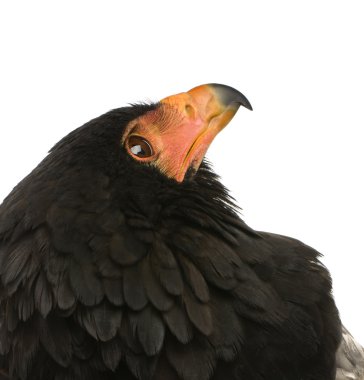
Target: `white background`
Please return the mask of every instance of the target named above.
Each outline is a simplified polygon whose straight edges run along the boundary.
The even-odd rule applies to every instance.
[[[213,143],[208,156],[243,210],[243,218],[254,228],[293,236],[316,248],[325,255],[323,260],[332,273],[335,297],[344,322],[360,342],[364,344],[363,262],[364,193],[363,176],[364,152],[362,131],[364,126],[363,106],[364,96],[364,1],[291,1],[156,1],[34,1],[2,1],[0,7],[1,68],[0,73],[0,200],[42,159],[53,144],[71,130],[107,110],[141,100],[157,100],[165,96],[184,91],[203,83],[216,82],[230,85],[242,91],[252,103],[254,112],[241,109],[231,124]]]

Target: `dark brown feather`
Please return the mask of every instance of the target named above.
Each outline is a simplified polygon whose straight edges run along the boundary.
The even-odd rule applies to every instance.
[[[154,166],[141,164],[130,157],[120,143],[127,124],[144,113],[159,108],[157,104],[133,106],[115,110],[89,122],[60,141],[34,171],[13,190],[0,207],[0,368],[14,380],[117,380],[239,380],[333,380],[335,376],[335,352],[340,342],[341,326],[331,292],[331,278],[319,260],[319,253],[294,239],[255,231],[246,225],[236,213],[234,204],[227,191],[206,163],[180,183],[166,177]]]

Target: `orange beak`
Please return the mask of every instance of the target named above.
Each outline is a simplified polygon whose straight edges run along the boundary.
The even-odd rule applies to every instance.
[[[219,84],[206,84],[194,88],[187,92],[167,97],[160,101],[160,107],[154,111],[141,117],[138,123],[149,127],[144,129],[148,135],[144,136],[153,142],[158,154],[152,164],[158,167],[167,176],[179,182],[183,181],[188,170],[197,171],[209,146],[215,137],[231,120],[241,105],[251,110],[251,105],[244,95],[231,87]]]

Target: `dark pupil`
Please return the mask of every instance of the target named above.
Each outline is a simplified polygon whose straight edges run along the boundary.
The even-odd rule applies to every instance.
[[[130,150],[134,155],[142,158],[151,156],[152,155],[152,151],[150,146],[147,141],[137,136],[133,136],[129,138],[129,140],[128,144]]]

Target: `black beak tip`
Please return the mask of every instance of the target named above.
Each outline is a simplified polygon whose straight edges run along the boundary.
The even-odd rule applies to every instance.
[[[242,102],[241,104],[246,108],[251,111],[253,111],[253,107],[252,106],[246,97],[245,100],[244,105]]]
[[[251,105],[247,98],[240,92],[232,87],[225,85],[214,83],[210,83],[209,86],[213,88],[216,92],[217,93],[220,100],[222,102],[226,105],[230,105],[232,103],[237,103],[241,105],[250,110],[254,110],[253,109]]]

